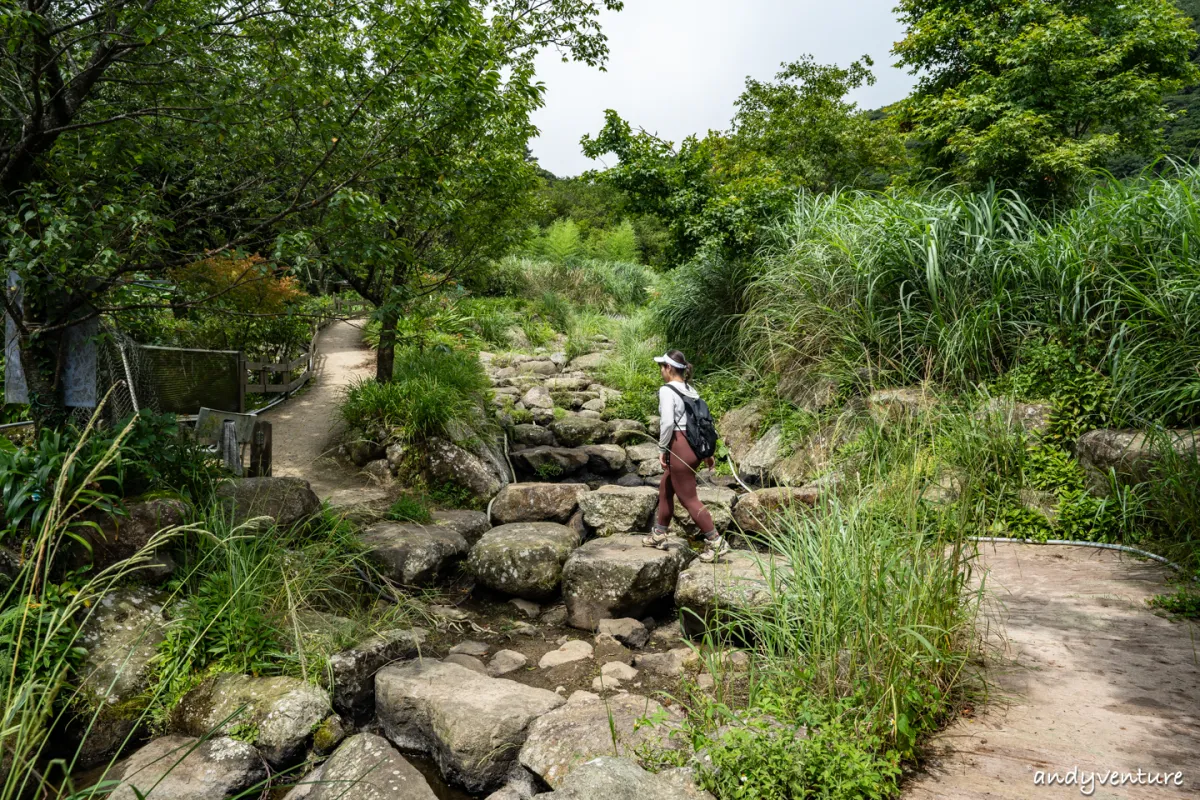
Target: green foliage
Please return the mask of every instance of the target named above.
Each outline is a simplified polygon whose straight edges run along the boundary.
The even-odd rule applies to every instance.
[[[398,353],[393,381],[382,384],[373,379],[359,380],[347,388],[339,411],[352,430],[364,433],[380,430],[394,432],[403,439],[414,440],[446,434],[453,423],[472,419],[482,405],[489,385],[481,365],[474,353],[439,347],[424,351],[406,350]]]
[[[623,220],[618,226],[606,231],[599,231],[589,237],[588,250],[594,259],[605,262],[619,262],[637,264],[641,262],[636,230],[630,220]]]
[[[480,505],[480,499],[471,491],[464,487],[445,483],[434,486],[428,487],[427,493],[431,502],[438,507],[453,509],[466,509],[475,508]]]
[[[1093,359],[1080,358],[1076,352],[1052,342],[1044,343],[1034,341],[1026,344],[1019,350],[1017,365],[997,382],[997,390],[1023,400],[1050,400],[1053,405],[1047,436],[1049,440],[1068,445],[1086,431],[1104,427],[1108,422],[1111,390],[1108,379],[1090,363],[1099,360],[1099,353],[1092,353]]]
[[[1196,81],[1200,74],[1189,58],[1198,37],[1172,0],[1133,0],[1116,4],[1105,0],[1037,2],[1027,0],[1001,5],[971,0],[902,0],[897,9],[907,32],[894,49],[902,64],[921,74],[916,92],[901,106],[904,123],[912,127],[923,164],[982,189],[991,181],[1041,197],[1064,196],[1089,172],[1120,152],[1147,153],[1159,145],[1160,127],[1169,118],[1162,97]]]
[[[1158,595],[1147,601],[1152,607],[1160,609],[1170,614],[1189,619],[1195,619],[1200,618],[1200,594],[1184,589],[1180,589],[1173,593]]]
[[[1086,425],[1165,419],[1171,424],[1200,420],[1200,384],[1192,366],[1200,359],[1200,316],[1191,300],[1200,289],[1192,263],[1200,170],[1181,167],[1172,176],[1146,176],[1096,187],[1078,207],[1042,221],[1015,195],[905,192],[801,197],[783,229],[786,236],[766,258],[750,288],[740,336],[749,359],[765,373],[820,365],[826,373],[853,385],[865,368],[900,382],[937,381],[959,389],[992,380],[1020,363],[1033,338],[1066,344],[1032,348],[1028,387],[1061,398],[1054,438],[1067,443]]]
[[[386,518],[391,520],[426,524],[432,521],[428,498],[408,491],[399,495],[389,508]]]
[[[539,254],[549,260],[563,264],[570,263],[583,253],[583,244],[579,228],[572,219],[560,219],[551,224],[542,239],[535,245]]]
[[[560,477],[563,473],[563,467],[554,461],[548,461],[539,465],[536,470],[537,475],[544,481],[553,481]]]
[[[693,363],[712,364],[726,364],[737,360],[741,349],[740,328],[743,316],[749,309],[749,289],[758,276],[759,262],[748,260],[728,260],[718,257],[694,260],[672,271],[662,286],[662,291],[653,306],[657,323],[669,345],[684,351]]]
[[[711,743],[703,739],[712,764],[701,771],[701,784],[722,800],[779,800],[783,798],[819,797],[834,800],[884,799],[895,795],[901,771],[897,752],[885,749],[880,737],[864,733],[853,721],[860,711],[852,703],[843,701],[824,708],[810,699],[799,709],[789,708],[790,703],[781,703],[768,694],[759,700],[753,717]],[[807,736],[797,739],[800,726],[807,726]],[[780,712],[791,724],[781,725]]]

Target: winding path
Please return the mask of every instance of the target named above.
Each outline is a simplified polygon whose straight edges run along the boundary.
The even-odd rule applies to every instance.
[[[991,651],[988,659],[989,699],[977,716],[962,718],[933,739],[924,771],[907,784],[906,800],[963,800],[1085,797],[1079,786],[1035,785],[1037,771],[1066,774],[1074,766],[1082,773],[1131,772],[1183,773],[1180,787],[1094,786],[1092,798],[1200,798],[1200,625],[1158,617],[1146,604],[1146,599],[1167,590],[1167,568],[1118,553],[1083,547],[981,544],[980,560],[990,597],[982,631]]]
[[[363,342],[360,322],[339,320],[326,327],[318,336],[318,357],[313,375],[305,390],[262,415],[273,424],[273,475],[301,477],[309,481],[318,496],[338,507],[379,499],[385,496],[383,490],[371,486],[362,474],[347,470],[333,458],[344,427],[337,410],[343,388],[356,380],[370,376],[374,373],[373,353]]]

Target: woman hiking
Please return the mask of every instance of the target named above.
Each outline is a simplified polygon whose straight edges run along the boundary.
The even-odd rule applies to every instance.
[[[703,415],[711,422],[697,392],[689,383],[694,369],[681,351],[672,350],[654,359],[659,365],[664,386],[659,389],[659,406],[660,424],[659,441],[661,452],[660,459],[664,472],[660,483],[656,520],[650,534],[642,539],[645,546],[666,549],[668,529],[674,510],[674,500],[677,496],[703,534],[705,546],[699,557],[704,563],[713,563],[732,549],[716,530],[711,514],[698,499],[696,473],[702,461],[688,441],[688,424],[698,426],[700,421],[689,419],[688,409],[689,401],[699,401],[704,410]],[[714,458],[708,457],[703,461],[711,469]]]

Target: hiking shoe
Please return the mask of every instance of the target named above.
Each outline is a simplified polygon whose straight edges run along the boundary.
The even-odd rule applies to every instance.
[[[720,557],[730,553],[732,549],[724,538],[719,536],[713,539],[705,539],[705,547],[698,557],[701,562],[708,563],[715,563]]]
[[[666,529],[655,526],[649,535],[643,537],[642,542],[643,546],[656,548],[661,550],[665,550],[667,541],[669,537],[668,533]]]

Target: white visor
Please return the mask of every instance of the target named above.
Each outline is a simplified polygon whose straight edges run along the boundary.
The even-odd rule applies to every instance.
[[[674,360],[669,355],[665,354],[654,358],[654,361],[660,364],[665,364],[679,370],[686,370],[687,366]]]

